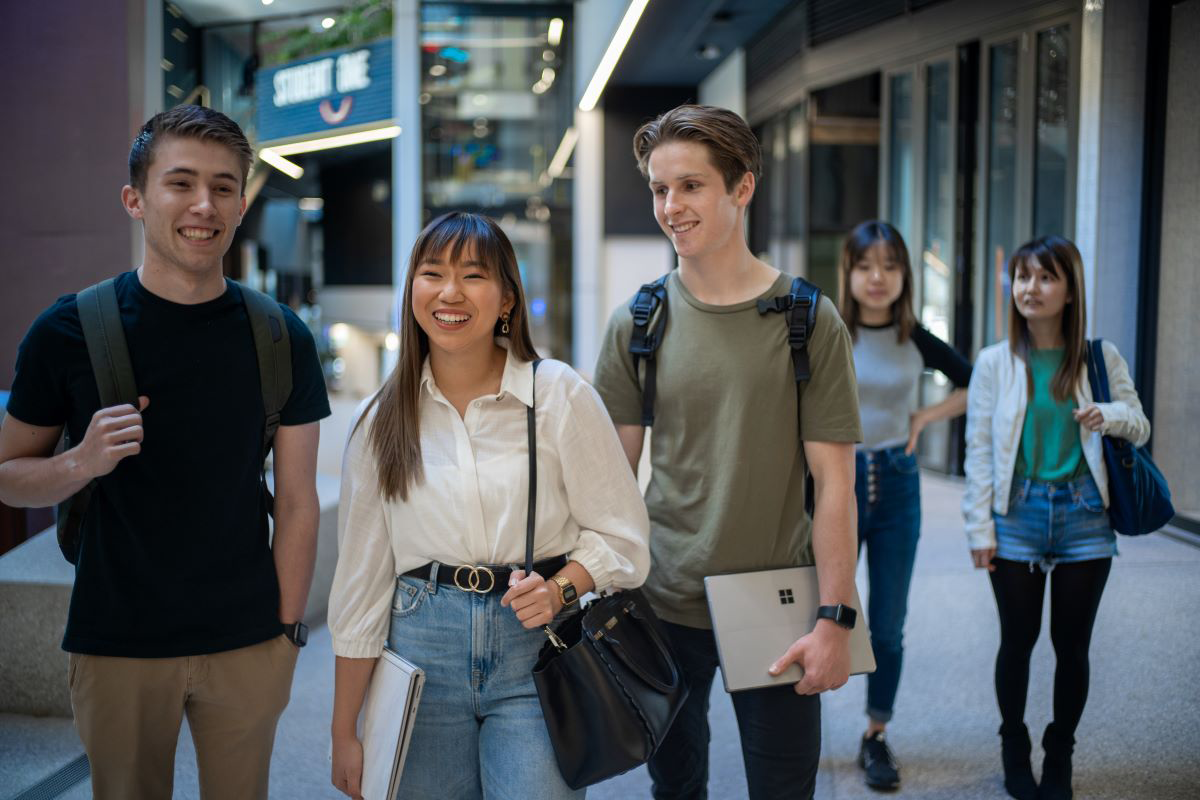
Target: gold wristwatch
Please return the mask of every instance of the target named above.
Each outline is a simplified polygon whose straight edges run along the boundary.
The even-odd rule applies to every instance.
[[[560,574],[552,577],[551,580],[557,585],[560,602],[564,608],[574,603],[578,600],[578,592],[570,579]]]

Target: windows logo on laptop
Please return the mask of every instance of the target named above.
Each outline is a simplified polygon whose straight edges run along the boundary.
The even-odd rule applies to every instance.
[[[782,589],[778,590],[780,604],[783,605],[793,604],[795,602],[792,589],[788,588],[789,589]]]

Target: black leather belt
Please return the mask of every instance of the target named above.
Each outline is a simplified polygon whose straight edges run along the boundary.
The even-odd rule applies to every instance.
[[[452,565],[438,564],[437,582],[442,585],[452,586],[461,590],[482,594],[507,592],[509,585],[509,579],[514,569],[511,565],[497,566]],[[535,562],[532,568],[542,577],[548,579],[559,571],[569,562],[565,554]],[[429,580],[433,566],[432,562],[404,573],[404,575],[422,580]]]

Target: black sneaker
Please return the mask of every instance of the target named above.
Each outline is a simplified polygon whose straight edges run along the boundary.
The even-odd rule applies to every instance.
[[[858,758],[859,766],[865,770],[865,784],[872,789],[883,790],[894,790],[900,787],[899,767],[893,754],[887,744],[884,732],[880,731],[872,735],[863,737]]]

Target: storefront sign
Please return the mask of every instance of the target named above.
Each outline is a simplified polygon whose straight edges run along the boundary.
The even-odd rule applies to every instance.
[[[368,45],[331,52],[305,60],[258,71],[256,78],[257,132],[259,141],[272,141],[389,119],[392,115],[392,49],[390,39]]]

